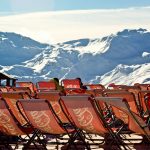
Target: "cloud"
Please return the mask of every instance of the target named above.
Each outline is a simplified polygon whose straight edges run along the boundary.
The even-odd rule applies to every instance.
[[[42,12],[25,14],[0,17],[0,31],[14,32],[19,33],[32,38],[41,42],[45,42],[54,43],[81,38],[93,38],[100,37],[111,34],[111,33],[115,33],[126,28],[130,29],[145,28],[150,30],[150,7],[144,7],[140,8],[117,9],[90,10],[86,10],[66,11],[56,11]]]

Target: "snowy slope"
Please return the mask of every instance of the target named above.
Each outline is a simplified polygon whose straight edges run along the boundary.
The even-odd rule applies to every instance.
[[[150,70],[150,64],[144,64],[140,65],[130,65],[132,66],[124,65],[118,65],[116,68],[102,76],[98,76],[93,80],[91,80],[95,83],[99,82],[105,85],[108,85],[110,83],[125,84],[129,85],[133,85],[133,83],[150,83],[150,74],[149,76]]]
[[[13,42],[11,45],[13,53],[13,61],[8,62],[4,61],[5,57],[6,57],[8,53],[6,50],[5,56],[2,57],[3,60],[0,67],[1,72],[5,72],[13,75],[21,80],[30,80],[35,82],[39,80],[47,80],[52,77],[65,78],[70,78],[81,77],[84,82],[88,82],[101,83],[106,85],[112,82],[123,84],[132,84],[136,82],[143,82],[141,83],[149,82],[150,58],[150,32],[144,29],[133,30],[129,30],[125,29],[125,30],[119,32],[114,35],[107,36],[107,37],[92,39],[82,39],[70,41],[53,45],[43,44],[37,42],[22,36],[11,33],[0,33],[0,51],[6,48],[2,42],[8,41],[5,44]],[[16,36],[22,39],[22,43],[19,48],[20,42],[18,39],[14,38]],[[18,57],[14,57],[19,54],[21,58],[18,62]],[[9,34],[15,35],[10,40]],[[26,52],[29,55],[21,55]],[[29,51],[32,52],[30,55]],[[16,47],[12,45],[16,45]]]
[[[0,33],[0,64],[3,65],[13,65],[17,63],[21,63],[21,62],[31,58],[35,56],[35,55],[39,53],[49,45],[45,44],[42,44],[27,37],[22,36],[18,34],[13,33],[1,32]]]
[[[64,49],[69,51],[71,50],[75,50],[79,52],[81,56],[82,55],[86,53],[90,53],[94,55],[99,54],[105,53],[108,49],[111,41],[113,37],[113,35],[112,35],[101,39],[96,38],[98,39],[82,39],[66,42],[61,44],[57,44],[60,46]]]

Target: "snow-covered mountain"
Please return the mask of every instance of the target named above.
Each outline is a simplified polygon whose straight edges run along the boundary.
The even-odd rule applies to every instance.
[[[17,63],[19,64],[24,61],[32,58],[37,54],[41,52],[48,46],[47,44],[43,44],[26,37],[24,37],[18,34],[12,33],[8,33],[0,32],[0,64],[3,65],[13,65]]]
[[[21,80],[30,80],[34,82],[41,80],[47,80],[53,77],[64,78],[70,78],[81,77],[84,82],[88,82],[101,83],[106,85],[112,82],[120,84],[132,84],[136,82],[145,83],[150,81],[149,73],[150,71],[150,32],[144,29],[132,30],[126,29],[116,34],[101,38],[93,39],[82,39],[60,43],[53,45],[43,44],[26,37],[12,33],[6,33],[0,32],[0,55],[0,64],[1,64],[0,68],[1,72],[5,72],[13,75]]]

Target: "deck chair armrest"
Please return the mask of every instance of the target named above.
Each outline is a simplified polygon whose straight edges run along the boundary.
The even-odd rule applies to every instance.
[[[26,121],[27,122],[24,126],[30,125],[30,124],[24,113],[22,112],[20,106],[19,105],[20,101],[18,100],[17,99],[16,105],[18,110],[21,115]]]

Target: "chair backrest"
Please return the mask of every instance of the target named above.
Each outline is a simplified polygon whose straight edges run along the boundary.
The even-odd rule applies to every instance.
[[[36,93],[37,90],[35,85],[31,82],[25,81],[27,82],[16,82],[16,87],[28,87],[31,91],[32,93]]]
[[[128,91],[125,89],[105,89],[102,91],[107,92],[113,92],[124,91]]]
[[[71,88],[69,89],[73,88],[73,89],[77,88],[77,89],[81,88],[81,84],[79,80],[77,79],[63,79],[61,82],[61,83],[64,87],[65,88]]]
[[[108,89],[116,89],[116,90],[120,89],[120,85],[118,85],[114,83],[110,83],[107,88]]]
[[[60,134],[65,133],[65,132],[58,123],[54,115],[50,109],[48,103],[48,101],[41,99],[31,99],[29,100],[20,100],[18,101],[21,105],[24,111],[26,116],[28,119],[30,123],[34,128],[38,129],[43,132],[53,134]]]
[[[147,90],[148,90],[148,87],[150,84],[145,84],[135,83],[134,86],[137,86],[141,88],[141,90],[144,90],[142,91]]]
[[[64,90],[67,96],[68,95],[74,95],[72,94],[77,95],[82,94],[86,94],[86,91],[88,90],[79,88],[77,89],[78,88],[72,89],[67,88],[67,89]]]
[[[134,93],[136,101],[138,102],[136,103],[139,103],[138,98],[138,94],[140,90],[141,92],[141,88],[138,86],[132,86],[122,85],[120,88],[128,91]]]
[[[150,131],[144,120],[138,115],[132,111],[131,111],[129,106],[127,100],[123,98],[109,97],[97,97],[95,98],[98,104],[100,100],[101,101],[105,103],[108,103],[106,104],[112,106],[114,112],[117,117],[126,123],[127,123],[130,130],[138,134],[147,135],[145,136],[150,135]],[[144,127],[146,128],[143,128]]]
[[[52,80],[48,81],[40,81],[36,83],[36,84],[38,91],[42,91],[55,90],[57,89],[55,82]]]
[[[88,89],[84,90],[84,93],[82,94],[81,92],[82,96],[84,94],[86,95],[86,94],[90,95],[95,96],[95,90],[100,90],[98,89]]]
[[[138,96],[142,110],[145,112],[147,111],[147,108],[145,102],[145,95],[149,93],[150,93],[150,90],[143,90],[145,91],[141,90],[138,94]]]
[[[62,102],[66,107],[73,121],[77,127],[88,132],[98,134],[104,135],[102,134],[108,133],[107,129],[104,126],[99,116],[95,110],[91,102],[91,98],[87,96],[62,96],[61,99]]]
[[[59,101],[61,94],[58,92],[54,92],[56,91],[52,92],[41,92],[37,93],[37,98],[41,99],[45,99],[49,101],[52,106],[52,107],[56,114],[63,123],[67,123],[68,121],[68,120],[65,116],[63,112],[61,107],[60,106]]]
[[[0,100],[0,131],[5,134],[10,135],[14,135],[16,136],[21,135],[25,135],[25,132],[24,134],[17,125],[16,122],[13,117],[9,110],[9,108],[5,102],[5,100],[1,99]]]
[[[1,93],[1,97],[4,99],[11,110],[13,114],[21,125],[25,125],[27,123],[26,121],[19,112],[18,107],[17,109],[16,103],[18,99],[29,99],[28,95],[25,94],[27,93],[19,92],[11,92],[7,93]]]
[[[13,87],[13,89],[12,87],[13,91],[22,92],[28,92],[26,93],[31,94],[31,91],[29,87]]]
[[[86,84],[84,85],[88,88],[86,89],[105,89],[105,87],[101,84]]]
[[[95,89],[93,90],[94,94],[92,95],[97,96],[102,96],[103,90],[101,89]]]
[[[139,114],[138,105],[137,105],[135,97],[133,93],[126,91],[124,92],[106,92],[105,95],[109,97],[116,97],[125,98],[127,100],[130,107],[132,111],[138,114]]]

